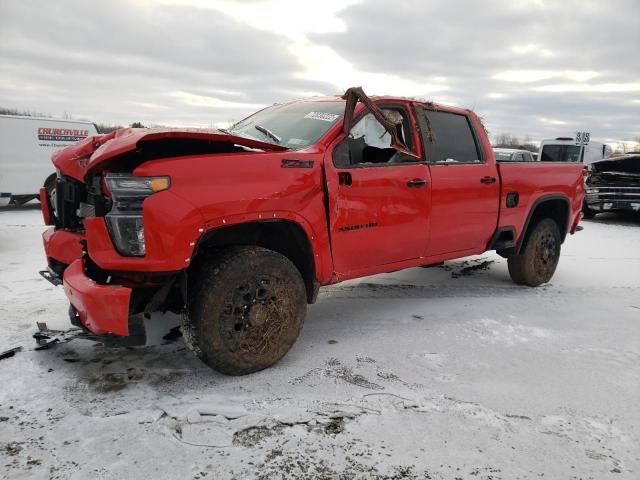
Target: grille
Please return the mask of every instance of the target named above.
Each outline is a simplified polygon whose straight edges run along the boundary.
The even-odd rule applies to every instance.
[[[68,176],[59,176],[56,181],[55,204],[54,213],[56,222],[56,226],[71,230],[81,230],[83,227],[81,218],[78,215],[78,210],[81,202],[85,201],[87,195],[86,186],[82,183]]]
[[[640,187],[623,187],[618,186],[614,187],[586,187],[589,188],[597,188],[599,193],[587,193],[586,198],[590,200],[612,201],[616,200],[623,201],[640,201]]]

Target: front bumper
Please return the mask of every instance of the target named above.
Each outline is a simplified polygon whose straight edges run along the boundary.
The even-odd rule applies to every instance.
[[[91,332],[99,335],[112,334],[123,336],[129,336],[129,308],[132,289],[124,286],[98,284],[84,273],[84,264],[82,259],[77,259],[66,268],[63,275],[63,283],[65,292],[71,304],[75,309],[83,326]]]
[[[585,204],[589,209],[597,211],[618,211],[623,210],[640,212],[640,186],[587,186],[587,192],[585,196]]]
[[[56,262],[66,265],[70,264],[81,257],[83,249],[82,243],[84,239],[84,235],[79,232],[74,232],[50,227],[44,231],[42,235],[45,253],[47,257],[48,265],[53,268]]]

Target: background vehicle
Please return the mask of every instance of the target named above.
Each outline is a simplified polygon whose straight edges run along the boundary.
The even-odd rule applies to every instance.
[[[612,152],[611,146],[595,141],[586,140],[589,143],[583,144],[583,142],[572,137],[559,137],[555,139],[548,139],[542,140],[539,150],[539,160],[543,162],[578,162],[587,165],[610,156]]]
[[[215,130],[128,129],[89,138],[54,155],[53,164],[62,172],[56,183],[55,210],[42,192],[44,222],[51,226],[43,235],[49,270],[40,273],[54,283],[62,282],[72,305],[71,322],[109,339],[136,344],[145,342],[144,323],[151,312],[164,309],[184,313],[183,332],[187,343],[205,363],[226,374],[245,374],[268,367],[284,356],[296,340],[306,316],[306,304],[314,302],[320,286],[379,273],[429,264],[494,250],[508,259],[509,272],[515,283],[533,286],[549,281],[555,271],[566,234],[576,232],[585,189],[581,165],[533,162],[497,164],[481,120],[470,110],[393,97],[368,98],[360,88],[351,88],[344,97],[314,98],[266,108],[225,131]]]
[[[55,170],[50,160],[53,152],[97,133],[95,125],[89,122],[61,120],[24,116],[16,116],[0,115],[0,206],[6,205],[11,201],[21,204],[37,197],[41,187],[46,184],[52,187],[55,176]]]
[[[584,212],[585,218],[593,218],[597,213],[605,211],[626,212],[640,212],[640,154],[627,154],[605,160],[598,161],[591,164],[589,175],[586,182],[586,190]]]
[[[535,161],[532,153],[527,150],[512,149],[506,148],[494,148],[493,150],[497,162],[528,162]]]

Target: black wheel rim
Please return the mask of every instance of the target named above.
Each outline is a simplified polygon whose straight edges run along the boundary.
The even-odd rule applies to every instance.
[[[289,322],[289,312],[286,306],[286,296],[283,291],[284,286],[277,278],[267,275],[254,275],[236,285],[231,291],[222,309],[220,326],[223,340],[229,352],[255,356],[267,353],[275,347],[284,333]]]

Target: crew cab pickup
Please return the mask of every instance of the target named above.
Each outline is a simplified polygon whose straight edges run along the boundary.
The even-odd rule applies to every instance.
[[[471,110],[396,97],[367,97],[359,86],[338,97],[306,99],[267,107],[226,130],[127,129],[88,138],[52,156],[58,175],[54,192],[40,191],[45,223],[52,226],[42,234],[49,268],[41,274],[55,283],[62,283],[70,302],[71,322],[106,340],[132,345],[145,343],[144,324],[155,310],[181,312],[185,341],[206,364],[226,374],[245,374],[271,366],[288,352],[301,330],[308,304],[315,301],[320,286],[378,273],[437,263],[493,250],[507,259],[510,274],[515,283],[533,286],[549,281],[557,266],[562,242],[579,227],[584,194],[583,165],[551,162],[497,163],[481,120]]]

